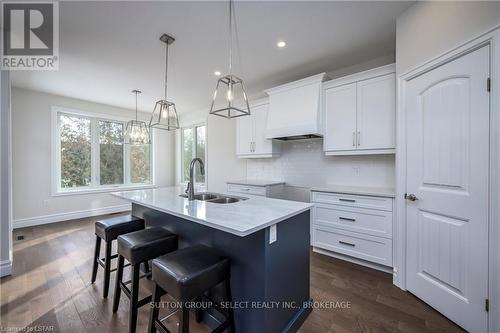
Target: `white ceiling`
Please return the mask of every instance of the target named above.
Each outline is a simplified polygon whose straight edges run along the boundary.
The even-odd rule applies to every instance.
[[[132,109],[135,101],[131,89],[143,90],[138,107],[143,111],[151,111],[155,101],[163,96],[164,56],[164,44],[157,39],[164,31],[177,39],[170,49],[169,78],[169,99],[176,103],[179,112],[196,111],[209,108],[216,81],[213,71],[218,70],[225,74],[227,66],[227,2],[60,2],[60,70],[51,72],[17,71],[12,73],[13,86],[37,90]],[[383,56],[395,54],[395,20],[412,2],[298,2],[290,1],[268,2],[259,1],[239,2],[235,4],[239,42],[239,54],[235,58],[235,72],[245,80],[250,95],[255,95],[264,89],[317,73],[342,68]],[[282,39],[287,40],[287,47],[283,49],[276,48],[276,42]]]

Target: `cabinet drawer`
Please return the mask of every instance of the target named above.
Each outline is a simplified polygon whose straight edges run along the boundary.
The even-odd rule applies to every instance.
[[[313,219],[313,223],[324,225],[350,231],[376,236],[388,238],[392,238],[392,212],[377,210],[373,210],[351,207],[334,205],[320,204],[315,204]]]
[[[334,228],[331,228],[318,225],[313,225],[313,245],[320,248],[369,261],[388,266],[392,266],[392,241],[389,239],[350,232]]]
[[[355,207],[373,209],[389,211],[392,211],[392,199],[388,198],[371,196],[362,196],[346,194],[335,193],[321,192],[312,192],[312,203],[318,203],[333,204],[337,205]]]
[[[244,194],[249,194],[253,195],[266,196],[267,191],[265,187],[257,186],[252,186],[233,184],[228,184],[227,187],[228,192],[232,192]]]

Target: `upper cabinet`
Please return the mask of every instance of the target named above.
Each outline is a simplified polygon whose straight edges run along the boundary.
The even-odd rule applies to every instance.
[[[238,157],[245,158],[262,158],[279,156],[280,150],[280,143],[265,138],[266,125],[267,121],[267,116],[269,108],[269,104],[267,100],[264,100],[259,102],[254,103],[250,106],[251,114],[250,116],[244,116],[236,118],[236,153]]]
[[[394,65],[389,65],[323,83],[323,104],[325,120],[324,149],[326,155],[386,154],[395,152],[395,117],[396,113],[395,82],[395,70]]]

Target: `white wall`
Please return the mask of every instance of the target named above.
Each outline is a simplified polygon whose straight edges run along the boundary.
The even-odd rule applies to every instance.
[[[11,274],[12,260],[12,231],[11,219],[12,217],[10,175],[10,166],[11,162],[10,151],[10,124],[11,120],[10,97],[10,81],[9,72],[5,71],[0,71],[0,137],[0,277]]]
[[[125,202],[106,193],[67,195],[69,196],[51,196],[51,169],[52,165],[51,146],[51,106],[59,106],[88,112],[122,116],[133,118],[135,115],[133,110],[128,110],[80,100],[17,88],[12,88],[12,118],[13,126],[12,130],[13,172],[13,203],[14,227],[36,223],[51,222],[55,220],[65,220],[81,214],[86,215],[91,211],[99,213],[123,209]],[[174,140],[173,133],[156,130],[155,135],[155,183],[159,186],[168,186],[174,184]],[[141,114],[140,117],[147,117],[147,114]]]
[[[235,136],[236,121],[234,119],[230,120],[216,116],[209,116],[207,120],[207,171],[208,179],[207,183],[209,191],[219,192],[227,190],[226,181],[233,179],[244,179],[246,174],[246,161],[236,157]]]
[[[500,2],[468,2],[454,1],[446,2],[422,1],[414,4],[398,17],[396,33],[396,61],[397,73],[400,75],[463,43],[500,24]]]
[[[323,139],[315,139],[282,143],[282,153],[280,157],[267,159],[247,159],[247,179],[277,180],[284,181],[289,185],[309,187],[309,186],[330,184],[341,185],[379,187],[394,187],[395,170],[394,161],[394,155],[334,156],[325,156],[322,147]]]

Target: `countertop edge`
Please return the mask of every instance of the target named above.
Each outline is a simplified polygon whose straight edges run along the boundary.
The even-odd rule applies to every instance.
[[[207,221],[194,218],[177,212],[164,209],[140,202],[136,200],[125,198],[115,193],[109,193],[112,195],[123,200],[155,210],[169,214],[212,228],[225,232],[227,232],[240,237],[244,237],[252,234],[256,232],[283,221],[293,216],[295,216],[313,208],[314,204],[309,204],[309,206],[305,208],[296,211],[279,218],[266,223],[254,228],[243,231],[223,227],[218,224],[214,224]]]

